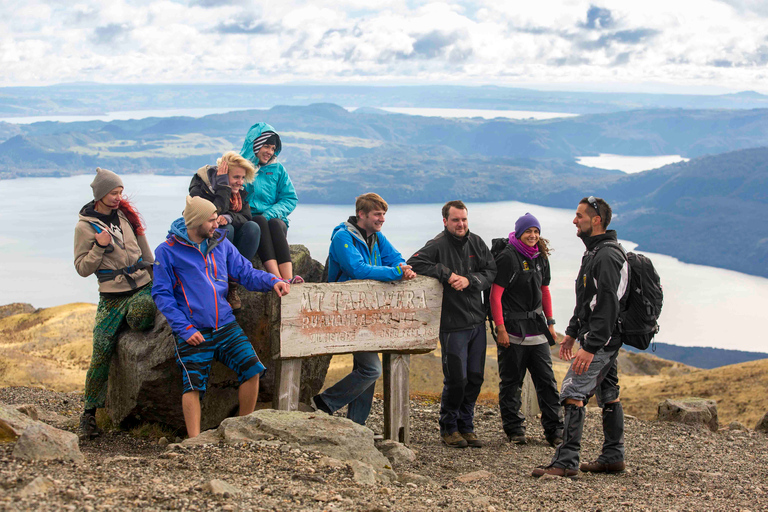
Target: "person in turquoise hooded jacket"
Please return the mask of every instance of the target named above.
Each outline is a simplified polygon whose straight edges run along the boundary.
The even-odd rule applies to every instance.
[[[282,149],[280,137],[270,125],[260,122],[252,126],[247,133],[240,154],[251,161],[256,167],[255,179],[244,187],[254,222],[258,224],[261,231],[261,238],[257,252],[266,270],[278,277],[292,283],[303,282],[301,276],[294,276],[289,246],[287,240],[288,216],[296,207],[298,198],[291,180],[282,164],[276,160]]]

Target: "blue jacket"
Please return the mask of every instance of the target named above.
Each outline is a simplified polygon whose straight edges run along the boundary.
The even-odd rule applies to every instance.
[[[224,230],[217,230],[214,237],[198,245],[190,241],[183,218],[179,218],[172,223],[166,240],[155,249],[154,278],[152,296],[158,308],[166,318],[174,333],[186,341],[200,329],[207,328],[217,329],[236,320],[227,299],[229,278],[252,291],[270,292],[278,278],[271,274],[255,269],[226,238]]]
[[[262,166],[253,151],[253,141],[264,132],[275,132],[273,127],[265,123],[257,123],[250,128],[247,134],[240,154],[251,161],[257,169],[254,181],[243,186],[253,215],[262,215],[268,220],[275,218],[280,219],[288,225],[288,215],[295,209],[298,200],[295,189],[283,165],[277,161],[277,157],[281,151],[281,144],[277,145],[273,158],[266,164]]]
[[[356,279],[368,279],[380,281],[394,281],[402,278],[403,272],[399,265],[406,263],[401,255],[381,233],[377,233],[371,250],[360,231],[349,221],[340,223],[333,231],[329,253],[328,268],[328,282],[345,281]]]

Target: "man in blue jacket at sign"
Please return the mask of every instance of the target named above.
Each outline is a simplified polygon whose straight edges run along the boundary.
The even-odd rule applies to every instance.
[[[368,279],[387,282],[413,279],[416,275],[401,255],[380,232],[389,206],[377,193],[366,193],[356,198],[356,214],[334,228],[327,267],[329,282],[339,282],[357,279]],[[347,418],[363,426],[370,412],[376,381],[382,373],[382,366],[377,352],[356,352],[353,356],[354,363],[352,372],[329,389],[312,398],[312,407],[330,414],[348,404]]]
[[[289,292],[291,286],[271,274],[255,269],[226,238],[226,232],[218,229],[218,214],[214,204],[202,198],[187,196],[183,217],[174,221],[166,240],[155,249],[155,280],[151,296],[170,325],[176,338],[176,359],[182,373],[183,384],[182,407],[189,438],[199,436],[201,413],[200,400],[205,392],[212,362],[214,357],[237,373],[239,382],[239,416],[252,413],[257,400],[260,374],[265,370],[248,339],[236,321],[227,299],[229,280],[238,282],[251,291],[267,292],[273,290],[281,297]]]

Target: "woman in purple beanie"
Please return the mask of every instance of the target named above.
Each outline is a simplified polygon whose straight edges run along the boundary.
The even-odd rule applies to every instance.
[[[522,386],[526,372],[530,372],[537,394],[538,402],[542,413],[541,420],[547,441],[555,448],[562,441],[563,419],[558,390],[553,371],[549,346],[555,344],[556,335],[549,286],[551,277],[548,257],[550,250],[546,239],[541,238],[541,225],[534,215],[526,213],[515,222],[515,231],[509,234],[509,244],[496,258],[497,276],[492,286],[490,298],[492,316],[497,328],[498,361],[500,378],[499,393],[499,402],[503,428],[510,442],[526,444],[525,417],[520,411]]]

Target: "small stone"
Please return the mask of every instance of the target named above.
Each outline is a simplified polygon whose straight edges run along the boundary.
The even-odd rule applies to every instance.
[[[467,483],[485,479],[494,476],[490,472],[483,470],[472,472],[461,475],[455,478],[460,482]]]
[[[45,494],[55,487],[55,485],[53,480],[46,476],[38,476],[19,491],[19,496],[23,497],[27,497],[41,494]]]
[[[167,437],[162,437],[158,440],[158,444],[163,447],[167,446],[171,443],[170,442]]]
[[[203,490],[211,493],[217,495],[228,495],[233,496],[237,495],[242,494],[242,491],[238,488],[222,480],[217,479],[213,479],[208,482],[203,486]]]
[[[406,482],[406,487],[412,488],[414,489],[418,488],[417,484],[416,484],[412,482],[408,482],[407,484]]]

